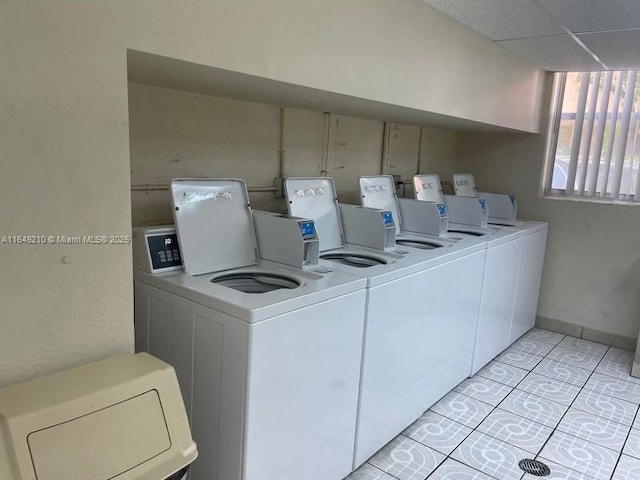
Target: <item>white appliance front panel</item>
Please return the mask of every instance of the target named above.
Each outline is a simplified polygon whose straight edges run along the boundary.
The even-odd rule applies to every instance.
[[[492,247],[487,249],[480,310],[471,375],[475,373],[510,345],[509,338],[511,326],[516,285],[522,247],[522,238],[520,237],[515,240]]]
[[[189,413],[193,435],[200,453],[198,460],[192,465],[192,480],[334,480],[343,478],[350,473],[353,459],[366,292],[362,290],[344,295],[293,311],[254,325],[137,281],[136,286],[136,347],[174,364]]]
[[[357,467],[409,425],[433,404],[468,376],[471,365],[480,300],[485,254],[482,250],[416,274],[370,289],[367,315],[357,439],[354,467]]]
[[[245,433],[245,479],[250,480],[279,480],[286,478],[301,480],[335,480],[345,478],[351,471],[356,423],[366,290],[354,293],[257,324],[252,328],[247,399],[247,417]]]
[[[202,306],[172,294],[137,281],[135,287],[136,316],[135,321],[136,344],[141,349],[173,365],[175,369],[188,412],[193,438],[198,446],[199,457],[191,466],[191,480],[205,479],[216,480],[242,478],[242,452],[243,444],[242,427],[244,420],[244,401],[246,393],[246,371],[248,351],[248,324],[223,313]],[[137,337],[146,335],[149,341]]]
[[[510,335],[510,343],[512,343],[534,326],[536,317],[539,293],[546,246],[547,228],[524,236],[520,260],[515,296],[513,318]]]

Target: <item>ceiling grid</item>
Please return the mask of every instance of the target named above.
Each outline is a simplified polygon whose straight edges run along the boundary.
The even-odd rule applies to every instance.
[[[501,45],[521,57],[549,71],[580,71],[640,69],[640,0],[422,0],[427,4]]]

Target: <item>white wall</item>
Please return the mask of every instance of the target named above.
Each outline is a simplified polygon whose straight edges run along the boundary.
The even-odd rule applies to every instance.
[[[131,226],[126,52],[128,48],[362,98],[528,131],[537,131],[542,72],[476,34],[452,22],[417,0],[350,0],[303,1],[197,0],[186,2],[159,0],[70,2],[61,0],[34,2],[7,0],[0,2],[0,55],[3,73],[0,77],[0,156],[4,159],[0,184],[0,216],[3,234],[128,234]],[[131,269],[130,246],[48,246],[0,246],[1,281],[0,386],[133,348]]]
[[[505,134],[477,135],[461,135],[456,169],[473,172],[480,190],[517,194],[519,217],[549,222],[549,232],[538,311],[539,316],[572,324],[610,334],[636,338],[640,322],[640,209],[636,206],[609,205],[538,198],[539,183],[544,157],[544,135]]]

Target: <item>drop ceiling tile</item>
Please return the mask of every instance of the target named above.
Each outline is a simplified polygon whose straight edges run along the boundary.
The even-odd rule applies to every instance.
[[[569,35],[557,35],[526,39],[509,40],[497,42],[502,46],[510,50],[517,55],[549,71],[583,71],[600,70],[604,68],[576,42]]]
[[[617,70],[624,69],[636,69],[640,68],[640,29],[623,31],[594,33],[578,35],[578,38],[611,69]],[[640,12],[640,5],[638,8]]]
[[[640,8],[637,0],[536,0],[538,4],[550,14],[556,18],[566,27],[574,33],[636,28],[640,28]]]
[[[529,0],[506,0],[502,1],[490,0],[423,0],[428,4],[463,24],[493,40],[500,40],[562,34],[566,33],[561,24],[550,18],[533,3]]]

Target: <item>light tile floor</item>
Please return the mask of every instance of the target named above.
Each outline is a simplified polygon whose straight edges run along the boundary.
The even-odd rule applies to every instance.
[[[640,480],[640,380],[629,376],[633,356],[630,352],[540,329],[533,329],[471,378],[462,382],[347,479],[352,480],[530,480],[538,478],[553,480]],[[524,458],[535,458],[545,462],[551,469],[551,475],[546,477],[529,476],[519,469],[518,462]]]

